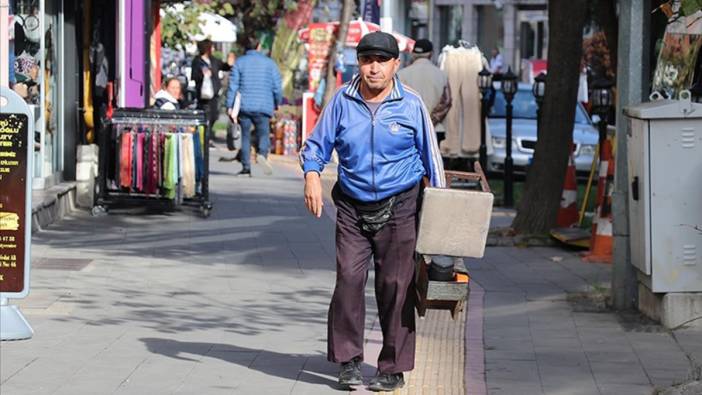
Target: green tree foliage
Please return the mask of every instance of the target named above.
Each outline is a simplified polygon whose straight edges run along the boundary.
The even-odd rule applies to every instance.
[[[201,33],[200,23],[198,19],[199,15],[206,12],[228,16],[234,15],[235,11],[233,6],[230,2],[221,0],[204,0],[200,1],[191,1],[182,3],[182,7],[165,4],[161,6],[165,14],[161,19],[161,33],[163,45],[170,48],[181,48],[191,41],[190,37]]]
[[[228,0],[227,3],[232,6],[238,19],[241,23],[244,35],[248,35],[256,32],[271,31],[275,28],[278,19],[283,16],[286,12],[297,9],[297,2],[293,0],[271,0],[265,1],[243,0]]]
[[[288,11],[296,9],[298,3],[293,0],[275,0],[263,1],[241,0],[197,0],[182,2],[183,7],[176,7],[165,4],[161,7],[165,11],[165,16],[161,19],[162,39],[164,46],[174,48],[181,47],[190,42],[190,36],[195,35],[201,32],[199,24],[198,17],[201,13],[208,12],[221,15],[225,17],[234,17],[243,37],[257,32],[272,31],[278,19]]]
[[[701,10],[702,10],[702,0],[682,0],[680,7],[680,14],[683,16],[689,16]]]

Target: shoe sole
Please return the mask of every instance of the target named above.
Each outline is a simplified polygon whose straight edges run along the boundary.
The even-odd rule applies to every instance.
[[[372,391],[373,392],[391,392],[395,390],[403,388],[405,384],[403,380],[402,382],[398,383],[398,385],[391,388],[385,387],[379,387],[371,385],[368,386],[368,390]]]
[[[272,167],[271,166],[268,162],[267,158],[266,158],[261,155],[257,155],[257,163],[262,166],[264,174],[268,175],[272,175],[273,171]]]
[[[355,380],[351,380],[343,381],[339,381],[339,385],[342,386],[355,386],[362,385],[363,383],[362,379],[359,379]]]

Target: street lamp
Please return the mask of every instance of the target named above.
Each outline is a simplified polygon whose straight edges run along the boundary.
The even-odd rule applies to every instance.
[[[604,153],[603,149],[607,131],[607,117],[613,102],[612,91],[613,84],[611,81],[604,79],[598,79],[593,84],[590,98],[593,108],[593,112],[597,114],[600,118],[598,123],[599,137],[599,155],[601,159]]]
[[[532,92],[535,98],[537,105],[537,141],[539,134],[539,128],[541,120],[541,109],[544,99],[545,95],[546,83],[546,74],[541,71],[534,79],[534,83],[532,87]]]
[[[482,168],[487,170],[486,163],[487,159],[486,138],[486,119],[489,111],[490,103],[490,93],[493,88],[492,83],[492,74],[484,67],[478,74],[478,84],[481,94],[481,135],[479,155],[479,160]]]
[[[507,72],[502,76],[501,89],[506,102],[506,156],[504,164],[504,200],[503,205],[506,207],[513,207],[513,171],[512,148],[512,101],[517,91],[517,77],[512,71],[510,66]]]

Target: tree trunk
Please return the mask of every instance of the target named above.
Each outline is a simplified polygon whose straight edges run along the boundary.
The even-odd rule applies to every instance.
[[[336,90],[336,77],[335,66],[337,51],[343,49],[347,35],[349,23],[351,19],[355,4],[355,0],[344,0],[342,6],[340,23],[335,40],[330,50],[329,59],[327,67],[327,73],[325,93],[323,100],[323,104],[326,105],[331,99]]]
[[[517,215],[513,222],[512,226],[516,232],[529,234],[546,233],[554,226],[561,198],[562,188],[572,140],[582,49],[583,34],[588,0],[550,0],[549,5],[549,33],[548,68],[545,97],[541,114],[540,131],[534,154],[533,162],[527,177],[524,194],[517,208]]]

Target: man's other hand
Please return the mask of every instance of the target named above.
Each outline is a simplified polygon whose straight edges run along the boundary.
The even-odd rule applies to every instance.
[[[305,174],[305,185],[304,190],[305,204],[309,211],[318,218],[320,218],[322,213],[323,201],[321,179],[319,173],[312,171]]]

